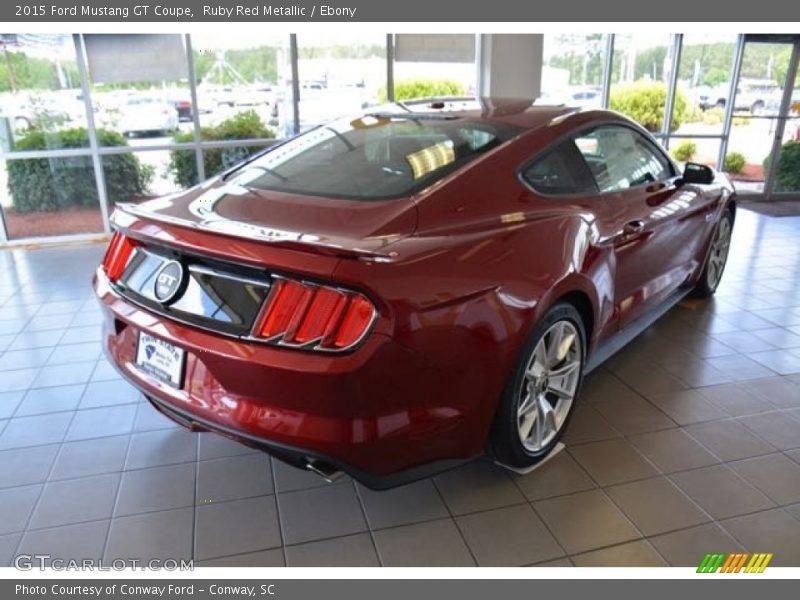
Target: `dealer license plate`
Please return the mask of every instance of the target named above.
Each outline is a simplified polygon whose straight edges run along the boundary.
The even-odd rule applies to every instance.
[[[142,370],[155,378],[176,388],[180,388],[182,383],[183,369],[185,358],[184,350],[144,332],[140,332],[138,342],[136,357],[136,365]]]

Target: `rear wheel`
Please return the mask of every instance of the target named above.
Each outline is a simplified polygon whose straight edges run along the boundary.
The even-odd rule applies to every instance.
[[[727,261],[730,245],[733,223],[733,215],[728,208],[720,218],[716,228],[707,260],[702,274],[693,292],[694,296],[702,298],[713,295],[721,280]]]
[[[572,305],[562,303],[553,307],[536,327],[520,356],[503,393],[490,437],[490,449],[499,462],[515,468],[529,467],[541,461],[554,447],[562,435],[571,414],[580,388],[585,358],[585,333],[581,317]]]

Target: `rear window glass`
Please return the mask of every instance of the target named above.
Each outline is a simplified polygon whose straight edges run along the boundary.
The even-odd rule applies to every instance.
[[[312,130],[274,148],[236,172],[232,181],[247,187],[293,193],[369,200],[403,196],[415,193],[516,135],[521,130],[500,124],[427,116],[385,116],[379,115],[339,121]]]

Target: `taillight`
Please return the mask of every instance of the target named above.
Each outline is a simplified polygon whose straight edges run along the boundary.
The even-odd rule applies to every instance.
[[[368,298],[358,293],[311,283],[282,278],[276,280],[268,296],[262,315],[255,328],[255,335],[280,344],[298,346],[307,346],[313,349],[333,351],[349,349],[362,339],[372,323],[375,315],[375,308]]]
[[[136,244],[133,240],[118,232],[114,232],[103,260],[103,268],[107,276],[111,282],[116,282],[122,275],[131,257]]]
[[[333,336],[329,338],[329,342],[336,348],[346,348],[356,343],[360,338],[372,319],[373,312],[373,308],[370,302],[362,296],[357,296],[352,299],[350,303],[339,327]]]

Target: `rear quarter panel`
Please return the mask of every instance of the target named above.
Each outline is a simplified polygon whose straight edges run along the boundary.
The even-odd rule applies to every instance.
[[[390,323],[386,331],[399,343],[421,356],[438,375],[418,389],[432,398],[450,398],[454,409],[464,414],[477,440],[485,437],[501,392],[521,349],[539,318],[563,295],[577,291],[586,295],[593,308],[594,340],[612,314],[613,255],[600,242],[594,222],[595,199],[540,198],[518,180],[517,168],[566,129],[555,128],[552,134],[523,136],[417,197],[419,224],[416,234],[392,246],[392,257],[385,261],[341,260],[334,274],[336,280],[366,287],[384,305],[380,308]]]

